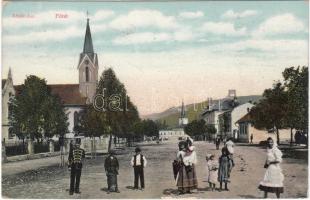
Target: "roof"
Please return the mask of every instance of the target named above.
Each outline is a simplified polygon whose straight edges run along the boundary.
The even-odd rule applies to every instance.
[[[236,123],[240,123],[247,122],[251,121],[250,113],[248,113],[245,115],[236,122]]]
[[[8,79],[2,79],[2,89],[3,89],[7,80]]]
[[[86,31],[85,35],[84,44],[83,53],[94,53],[92,40],[90,28],[89,23],[89,19],[87,19]]]
[[[226,99],[218,100],[217,100],[215,104],[211,105],[210,106],[210,107],[203,111],[202,115],[204,115],[210,112],[217,111],[219,110],[219,106],[220,106],[222,111],[226,111],[231,110],[236,106],[238,105],[238,102],[235,102],[235,100],[230,98],[224,98]]]
[[[76,105],[86,105],[86,101],[87,97],[82,96],[79,90],[79,84],[56,84],[54,85],[48,85],[48,87],[50,87],[52,95],[53,94],[59,96],[59,97],[64,105],[68,106],[71,105],[71,106]],[[15,91],[16,89],[16,94],[19,94],[21,89],[21,85],[16,85],[18,86],[14,86]]]

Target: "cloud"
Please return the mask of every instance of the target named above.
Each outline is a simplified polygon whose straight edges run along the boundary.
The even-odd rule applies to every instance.
[[[110,27],[117,30],[124,30],[133,29],[141,27],[153,27],[163,29],[173,29],[178,27],[178,25],[176,21],[174,16],[167,16],[160,12],[161,11],[153,10],[132,10],[134,11],[130,11],[127,15],[122,15],[113,20],[110,24]]]
[[[188,41],[192,40],[195,36],[194,35],[189,29],[184,28],[182,29],[177,30],[174,32],[159,32],[161,33],[148,32],[134,33],[123,36],[116,37],[113,41],[114,44],[121,45],[142,44],[170,41]]]
[[[255,10],[246,10],[242,12],[236,12],[232,10],[229,10],[227,11],[221,16],[222,18],[231,19],[241,18],[253,16],[257,15],[258,12]]]
[[[115,12],[111,10],[98,10],[95,14],[95,15],[90,18],[91,20],[95,21],[99,21],[104,20],[111,17],[115,15]]]
[[[113,40],[113,43],[121,45],[139,44],[150,43],[158,42],[167,41],[171,39],[171,35],[167,33],[159,33],[146,32],[142,33],[135,33],[124,36],[122,36],[118,37]]]
[[[284,56],[285,55],[290,56],[300,54],[298,55],[303,55],[306,51],[307,53],[308,46],[307,48],[308,44],[307,41],[303,40],[285,39],[280,40],[260,39],[247,39],[249,40],[245,40],[237,42],[227,44],[223,44],[213,45],[212,49],[215,51],[223,51],[223,49],[230,52],[246,51],[250,49],[253,50],[257,50],[261,51],[267,55],[269,54],[272,55],[278,55],[280,54]]]
[[[198,11],[194,12],[183,12],[179,13],[179,16],[183,18],[193,19],[203,17],[204,15],[205,14],[201,11]]]
[[[260,36],[272,35],[294,33],[300,32],[306,29],[302,21],[297,18],[292,14],[290,13],[274,16],[268,19],[261,24],[259,25],[258,29],[253,32],[253,36],[262,37]]]
[[[82,35],[84,34],[84,30],[81,30],[76,27],[72,26],[65,29],[55,29],[37,32],[32,32],[25,34],[4,36],[2,41],[5,43],[13,44],[17,44],[21,43],[22,44],[26,44],[36,42],[36,43],[41,42],[47,42],[62,41],[70,38],[83,36]]]
[[[247,30],[246,27],[242,27],[238,29],[236,29],[233,23],[219,22],[208,22],[204,23],[201,29],[204,33],[205,32],[222,35],[233,36],[242,36],[247,34]]]

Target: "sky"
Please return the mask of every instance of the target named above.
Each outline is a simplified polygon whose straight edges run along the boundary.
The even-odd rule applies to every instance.
[[[12,70],[14,84],[22,84],[27,75],[33,74],[46,79],[48,84],[78,83],[78,72],[77,68],[79,55],[82,52],[86,26],[87,12],[89,17],[94,49],[98,55],[99,63],[99,75],[106,68],[112,67],[120,80],[125,86],[130,97],[142,115],[160,112],[171,107],[180,105],[183,99],[186,104],[204,101],[208,98],[222,98],[228,95],[228,89],[236,89],[237,96],[252,95],[261,95],[266,88],[270,88],[275,81],[282,79],[282,71],[287,67],[308,65],[309,3],[305,1],[192,1],[188,2],[64,2],[60,3],[38,2],[10,2],[3,5],[2,18],[2,78],[6,78],[10,66]]]

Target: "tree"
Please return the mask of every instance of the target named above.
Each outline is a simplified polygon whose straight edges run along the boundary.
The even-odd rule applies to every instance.
[[[112,135],[124,137],[128,137],[133,125],[140,120],[138,111],[136,107],[130,100],[130,98],[127,94],[125,87],[119,80],[116,76],[113,70],[110,68],[103,72],[100,78],[96,91],[96,95],[100,95],[104,98],[96,98],[96,107],[101,107],[101,110],[96,109],[96,111],[101,113],[100,116],[105,119],[103,123],[108,128],[110,137],[108,150],[110,151],[112,142]]]
[[[273,88],[265,90],[263,94],[263,99],[251,109],[250,114],[255,128],[262,129],[270,130],[271,129],[275,130],[277,138],[277,143],[280,144],[279,129],[286,128],[285,122],[286,118],[288,105],[287,100],[287,95],[285,91],[285,87],[279,82],[273,85]]]
[[[26,77],[25,83],[20,86],[16,96],[11,98],[9,104],[10,109],[9,120],[9,124],[12,131],[15,134],[24,141],[28,136],[31,141],[37,139],[38,141],[44,137],[50,138],[57,134],[63,134],[67,131],[68,125],[67,120],[67,116],[59,98],[56,96],[51,94],[50,88],[47,85],[45,79],[41,79],[33,75],[31,75]]]
[[[205,121],[202,119],[200,120],[194,120],[185,126],[184,129],[185,133],[191,136],[197,136],[205,133],[206,131]]]
[[[143,136],[154,137],[152,136],[158,137],[159,135],[159,129],[157,123],[156,124],[153,120],[147,119],[148,120],[143,120],[139,122],[135,123],[134,130],[135,134],[138,136]]]
[[[305,133],[309,132],[308,131],[308,67],[301,67],[303,68],[298,67],[295,69],[294,67],[286,68],[282,74],[284,78],[284,85],[285,85],[288,97],[288,110],[286,118],[286,124],[291,130],[291,145],[293,141],[293,129],[300,130]]]

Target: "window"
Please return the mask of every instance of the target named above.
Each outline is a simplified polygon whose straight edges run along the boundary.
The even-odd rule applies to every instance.
[[[89,82],[89,68],[90,67],[86,66],[85,71],[85,78],[86,82]]]
[[[74,126],[75,128],[78,124],[78,113],[76,110],[74,113]]]

